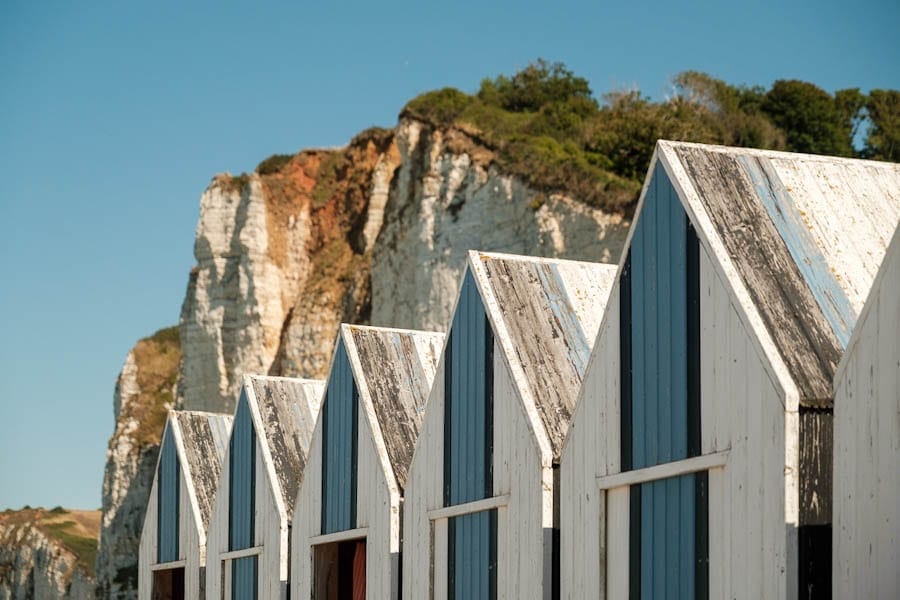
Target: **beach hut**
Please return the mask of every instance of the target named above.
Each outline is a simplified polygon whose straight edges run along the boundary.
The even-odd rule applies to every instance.
[[[452,319],[411,466],[406,491],[403,526],[403,597],[472,599],[513,598],[550,598],[556,592],[558,457],[615,272],[614,266],[579,262],[470,252]]]
[[[834,598],[852,598],[893,599],[900,597],[900,230],[898,228],[859,319],[835,378],[834,457],[834,525],[833,532]]]
[[[564,450],[561,469],[562,589],[563,598],[745,598],[830,597],[831,571],[833,377],[900,216],[900,168],[896,164],[660,141],[655,151]]]
[[[288,595],[289,565],[289,531],[297,492],[302,479],[312,433],[319,410],[324,382],[280,377],[244,376],[209,530],[207,548],[207,600],[287,599]]]
[[[204,593],[207,532],[221,467],[231,428],[232,416],[190,411],[170,411],[165,425],[156,472],[151,488],[139,549],[138,596],[140,600],[178,600],[201,597]]]
[[[356,598],[398,599],[400,591],[401,510],[408,471],[444,338],[443,334],[395,329],[341,325],[319,419],[312,440],[310,452],[296,505],[292,531],[292,597],[321,599]]]

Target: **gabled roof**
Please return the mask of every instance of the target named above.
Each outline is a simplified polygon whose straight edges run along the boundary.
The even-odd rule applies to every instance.
[[[717,240],[710,247],[732,263],[800,393],[800,405],[825,408],[832,405],[831,381],[900,216],[900,164],[662,141],[658,143],[657,154],[702,238]]]
[[[885,302],[881,293],[885,286],[895,285],[900,279],[900,225],[898,225],[886,252],[884,259],[872,285],[869,296],[861,312],[843,357],[836,371],[834,385],[837,389],[840,380],[844,377],[848,365],[851,361],[855,346],[859,343],[864,327],[864,322],[873,311],[882,312],[879,303]],[[900,324],[900,314],[895,314],[894,331],[885,331],[889,335],[900,336],[896,329]],[[884,326],[884,320],[878,324]]]
[[[482,296],[487,313],[525,402],[534,404],[545,434],[554,459],[558,463],[566,433],[616,273],[615,265],[478,252],[469,252],[469,265]]]
[[[441,333],[349,325],[341,326],[341,338],[348,354],[361,401],[368,404],[377,422],[372,425],[380,430],[375,434],[381,436],[399,490],[404,490],[415,446],[423,420],[425,407],[434,378],[445,335]]]
[[[256,404],[264,431],[266,445],[277,480],[277,486],[289,521],[292,517],[294,502],[302,480],[312,436],[321,403],[324,381],[278,377],[247,375],[244,379],[244,388],[249,399]]]
[[[184,463],[181,471],[190,479],[194,492],[203,530],[207,530],[212,512],[212,508],[219,481],[222,464],[228,444],[233,418],[229,415],[195,411],[170,411],[169,418],[177,420],[177,426],[174,431],[183,449]]]

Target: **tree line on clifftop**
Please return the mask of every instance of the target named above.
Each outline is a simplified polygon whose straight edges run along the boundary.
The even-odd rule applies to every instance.
[[[475,95],[451,87],[427,92],[410,101],[400,114],[444,128],[455,126],[495,151],[497,165],[506,173],[518,176],[537,189],[548,192],[563,191],[591,205],[610,210],[628,210],[639,191],[657,139],[666,139],[900,162],[900,91],[845,89],[832,94],[807,81],[778,79],[771,87],[733,85],[698,71],[686,71],[673,77],[671,95],[656,102],[637,90],[616,90],[596,98],[587,80],[574,74],[564,64],[538,60],[513,75],[484,79]]]

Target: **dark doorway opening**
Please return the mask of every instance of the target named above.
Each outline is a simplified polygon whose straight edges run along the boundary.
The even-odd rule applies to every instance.
[[[185,570],[183,567],[180,568],[153,571],[152,600],[184,600],[185,596]]]
[[[360,539],[315,546],[314,563],[314,599],[319,600],[366,600],[366,539]]]

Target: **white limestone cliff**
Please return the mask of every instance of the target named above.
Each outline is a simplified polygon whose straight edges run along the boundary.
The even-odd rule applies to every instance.
[[[23,510],[0,515],[0,600],[53,600],[57,599],[74,600],[86,600],[94,597],[94,579],[75,553],[57,539],[47,533],[41,525],[42,516],[50,513],[42,510]],[[50,516],[58,524],[69,518],[69,514]]]

